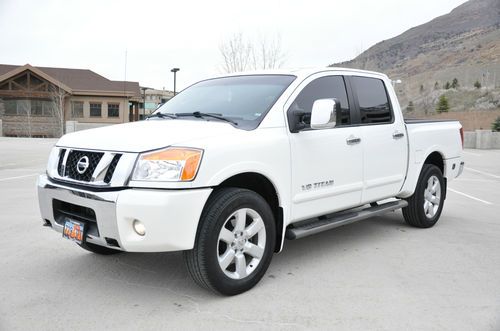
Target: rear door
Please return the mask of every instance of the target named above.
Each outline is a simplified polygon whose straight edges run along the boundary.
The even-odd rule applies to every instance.
[[[291,220],[295,221],[326,214],[330,212],[356,206],[360,203],[362,187],[362,147],[358,140],[361,130],[359,126],[354,125],[351,117],[352,99],[348,98],[344,76],[323,73],[309,78],[304,83],[292,97],[287,105],[287,112],[299,111],[305,113],[304,120],[305,128],[297,133],[289,133],[290,139],[292,175],[292,201]],[[335,98],[340,101],[342,111],[337,114],[337,126],[329,129],[316,130],[310,129],[310,115],[313,103],[317,100]]]
[[[408,150],[405,126],[399,109],[394,110],[394,105],[390,101],[388,90],[386,86],[386,81],[376,77],[349,76],[356,104],[356,108],[359,113],[359,117],[363,150],[363,175],[364,187],[362,195],[362,204],[394,196],[400,191],[405,178],[407,167]]]

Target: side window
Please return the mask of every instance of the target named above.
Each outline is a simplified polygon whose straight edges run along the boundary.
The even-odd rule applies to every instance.
[[[296,110],[304,112],[303,121],[306,128],[310,128],[310,115],[314,101],[321,99],[328,99],[335,98],[340,102],[341,112],[337,114],[337,126],[347,125],[351,124],[349,105],[344,80],[342,76],[326,76],[317,79],[309,83],[299,94],[290,107],[289,111],[294,111]]]
[[[357,94],[360,111],[361,122],[362,124],[385,123],[391,123],[393,118],[391,109],[384,83],[382,80],[374,78],[360,77],[352,77],[351,79],[355,90]]]

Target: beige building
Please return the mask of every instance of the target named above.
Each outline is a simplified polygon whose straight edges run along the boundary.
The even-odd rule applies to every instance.
[[[141,92],[143,101],[140,105],[140,117],[141,119],[149,115],[155,111],[159,106],[165,103],[169,100],[174,96],[173,92],[168,90],[159,90],[145,87],[141,87]]]
[[[139,105],[142,100],[138,82],[120,81],[112,81],[90,70],[41,67],[34,67],[27,64],[23,66],[7,65],[0,65],[0,117],[2,124],[1,130],[4,136],[15,136],[48,137],[60,136],[66,121],[75,121],[79,123],[96,124],[110,124],[127,122],[139,119]]]

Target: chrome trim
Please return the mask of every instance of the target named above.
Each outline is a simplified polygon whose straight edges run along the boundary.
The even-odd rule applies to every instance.
[[[393,136],[392,134],[393,139],[399,139],[404,137],[404,133],[397,130],[393,133]]]
[[[103,182],[107,171],[108,170],[111,163],[116,154],[117,153],[105,153],[102,157],[100,161],[97,165],[93,173],[91,178],[91,182]]]
[[[131,175],[139,153],[119,152],[115,152],[95,150],[58,146],[54,147],[57,151],[57,159],[50,166],[56,168],[52,169],[48,169],[48,173],[55,179],[66,182],[84,186],[103,187],[122,187],[127,184]],[[65,176],[68,157],[73,150],[94,153],[104,153],[94,171],[89,182],[76,180]],[[112,177],[109,183],[105,183],[104,179],[108,169],[115,155],[120,154],[121,155]],[[60,155],[62,149],[66,150],[61,167],[63,176],[60,175],[57,168]]]
[[[63,176],[59,175],[58,169],[56,169],[56,174],[62,178],[64,175],[66,171],[66,166],[67,160],[70,150],[71,149],[66,149],[64,154],[63,161],[61,167],[62,165],[62,172]],[[60,149],[58,154],[59,156],[60,158],[60,151],[61,153]]]
[[[353,145],[358,144],[361,142],[361,138],[353,136],[352,134],[351,136],[350,136],[346,139],[346,143],[349,145]]]
[[[53,201],[55,199],[84,207],[91,208],[95,213],[97,226],[99,233],[99,237],[87,234],[86,241],[95,244],[119,250],[119,248],[107,244],[105,237],[116,239],[121,247],[123,247],[120,238],[116,221],[116,202],[118,197],[119,191],[96,192],[90,192],[83,189],[69,188],[53,182],[45,175],[40,175],[38,179],[38,199],[42,218],[50,221],[53,229],[62,234],[63,230],[63,225],[58,224],[54,218]]]

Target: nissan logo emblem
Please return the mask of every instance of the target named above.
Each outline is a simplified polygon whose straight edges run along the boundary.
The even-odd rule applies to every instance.
[[[83,174],[88,169],[89,165],[89,158],[86,156],[82,156],[78,161],[76,165],[76,169],[79,174]]]

